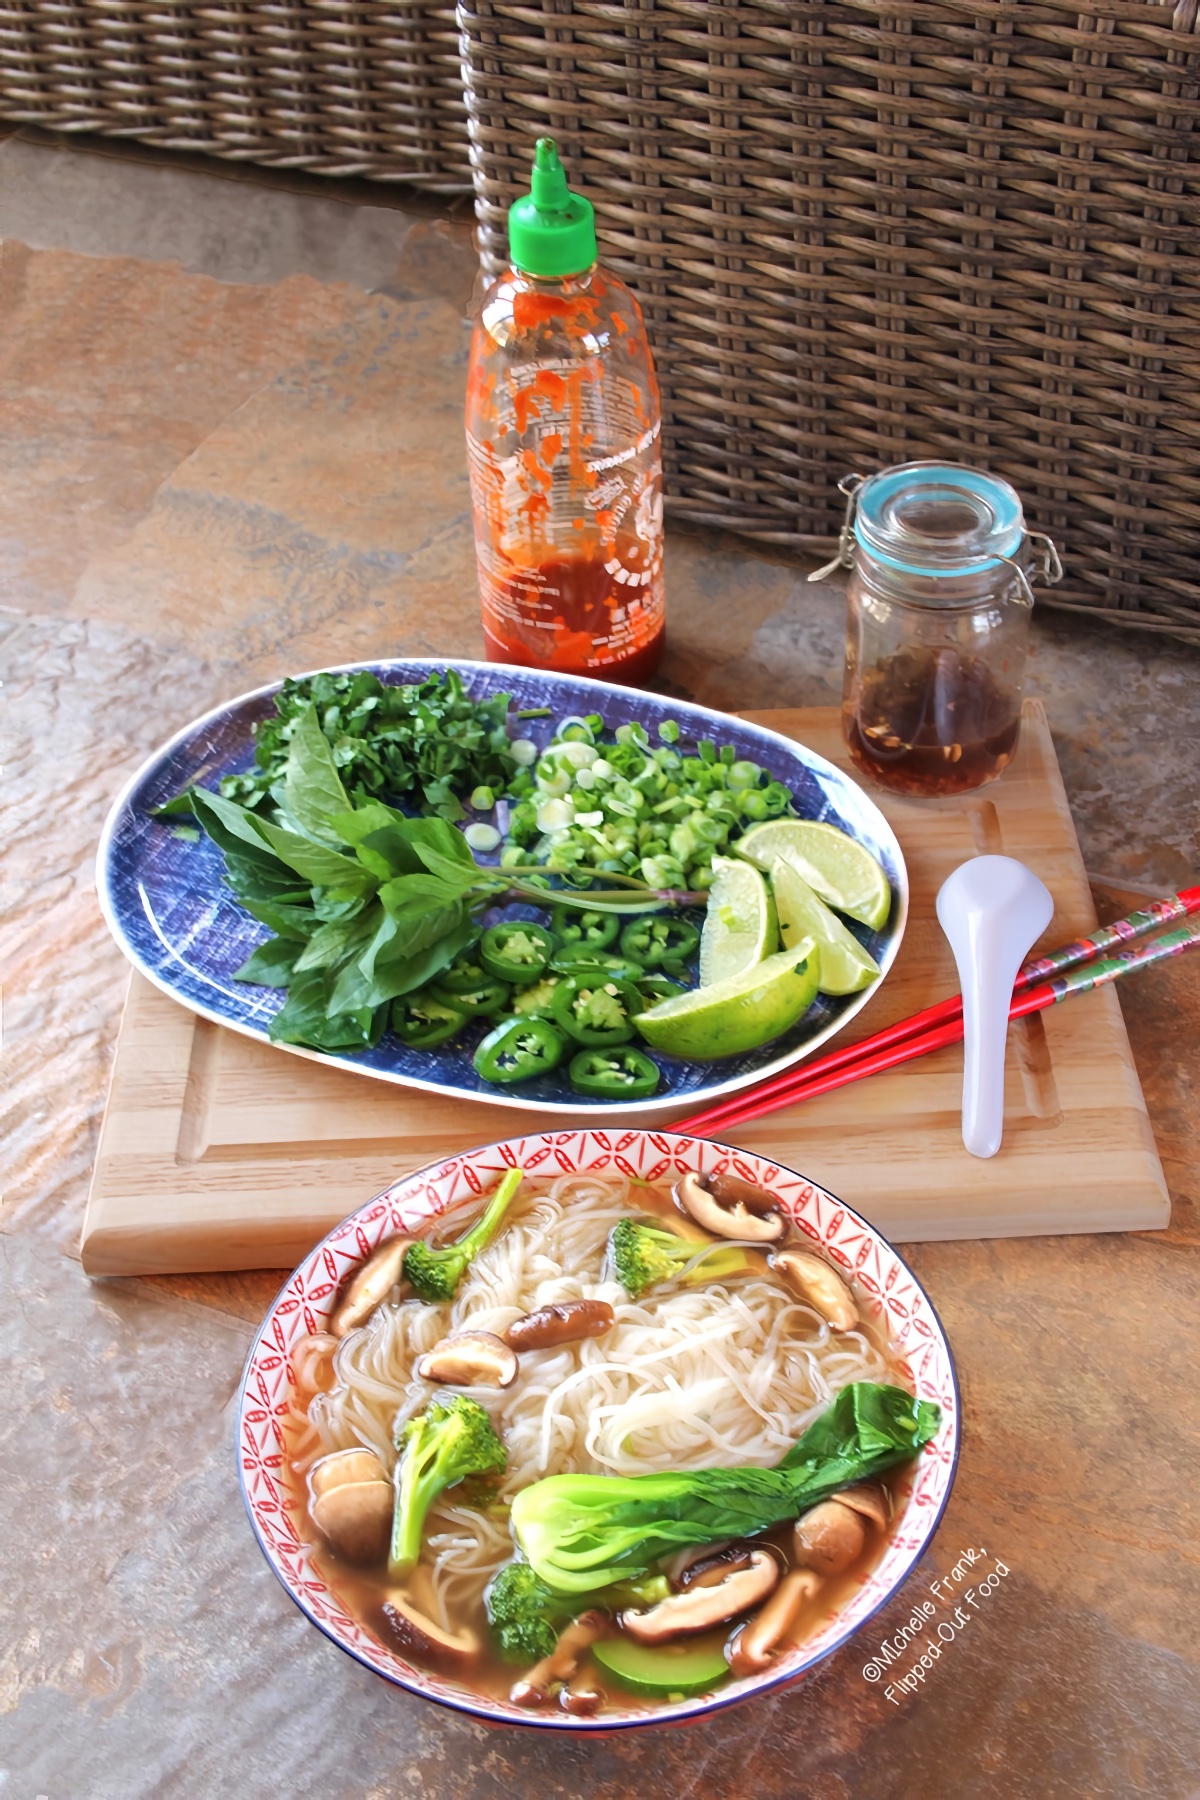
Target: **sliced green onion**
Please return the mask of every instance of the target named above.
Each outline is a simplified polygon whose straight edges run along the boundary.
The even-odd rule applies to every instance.
[[[588,719],[581,715],[568,715],[558,725],[555,735],[559,741],[579,741],[591,743],[593,739],[593,731]]]
[[[509,752],[518,767],[529,767],[537,761],[538,753],[536,744],[528,738],[519,738],[512,741],[509,746]],[[527,714],[518,714],[519,717],[530,716]]]
[[[538,829],[545,833],[551,833],[568,828],[574,823],[575,817],[574,803],[568,798],[554,797],[546,800],[538,807],[537,818]]]
[[[485,785],[479,785],[472,791],[469,803],[473,809],[480,811],[490,810],[495,805],[495,795],[492,789]]]
[[[496,849],[501,841],[500,834],[493,825],[478,820],[464,828],[463,837],[473,852],[486,853]]]
[[[590,742],[568,741],[554,747],[558,759],[564,764],[578,770],[589,766],[597,760],[598,754]]]
[[[740,760],[732,763],[728,772],[728,784],[731,790],[737,791],[753,787],[758,783],[762,772],[760,767],[756,762],[749,760]]]

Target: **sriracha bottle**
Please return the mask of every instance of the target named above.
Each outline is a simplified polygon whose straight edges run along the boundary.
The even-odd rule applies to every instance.
[[[553,139],[537,141],[530,193],[509,209],[510,267],[485,293],[474,325],[466,407],[466,426],[484,635],[491,660],[634,682],[654,672],[663,644],[661,417],[657,382],[638,302],[626,286],[598,268],[593,210],[586,198],[569,191]]]

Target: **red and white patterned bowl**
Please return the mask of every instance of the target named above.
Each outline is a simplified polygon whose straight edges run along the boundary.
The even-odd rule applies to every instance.
[[[666,1131],[581,1129],[533,1134],[476,1149],[407,1175],[339,1225],[299,1266],[271,1307],[249,1355],[238,1407],[237,1454],[242,1492],[261,1548],[285,1589],[318,1628],[364,1665],[398,1686],[488,1722],[579,1733],[697,1720],[747,1698],[792,1684],[857,1631],[900,1587],[928,1545],[947,1503],[956,1468],[959,1443],[959,1401],[952,1354],[930,1301],[896,1251],[857,1213],[805,1178],[747,1152]],[[323,1578],[296,1527],[295,1502],[283,1481],[283,1422],[288,1404],[291,1348],[299,1337],[323,1329],[344,1274],[389,1234],[413,1231],[470,1196],[486,1192],[505,1169],[517,1166],[544,1175],[612,1171],[654,1182],[671,1182],[688,1169],[713,1175],[728,1169],[774,1193],[797,1228],[856,1279],[899,1352],[902,1378],[910,1379],[917,1397],[939,1403],[942,1425],[899,1484],[900,1514],[886,1551],[849,1599],[836,1607],[804,1645],[760,1676],[729,1682],[716,1693],[662,1707],[628,1696],[591,1722],[556,1713],[537,1714],[481,1695],[452,1679],[413,1665],[375,1640],[349,1613]]]

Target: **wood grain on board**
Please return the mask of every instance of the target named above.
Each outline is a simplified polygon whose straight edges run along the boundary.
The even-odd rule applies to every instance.
[[[399,1088],[280,1051],[195,1017],[135,972],[131,979],[82,1239],[83,1266],[96,1275],[292,1266],[340,1218],[406,1171],[472,1145],[578,1122]],[[967,1155],[960,1138],[961,1046],[953,1047],[732,1131],[729,1140],[802,1172],[851,1204],[895,1241],[1159,1228],[1170,1218],[1168,1197],[1115,991],[1110,986],[1022,1020],[1009,1032],[1004,1145],[987,1163]],[[863,1037],[957,989],[954,966],[934,915],[935,892],[953,868],[975,853],[1005,853],[1025,861],[1054,894],[1055,914],[1041,946],[1054,946],[1091,931],[1096,918],[1043,708],[1029,700],[1019,754],[1000,782],[960,798],[928,803],[875,794],[905,850],[912,891],[910,921],[897,963],[879,993],[847,1029],[846,1042]],[[754,718],[848,768],[835,710],[756,713]]]

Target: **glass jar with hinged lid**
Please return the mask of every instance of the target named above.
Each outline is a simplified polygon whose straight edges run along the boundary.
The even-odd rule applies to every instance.
[[[860,770],[896,792],[932,796],[965,792],[999,776],[1017,751],[1034,579],[1055,583],[1063,572],[1052,540],[1027,530],[1019,496],[1006,480],[988,473],[945,463],[913,461],[868,477],[849,475],[839,485],[848,502],[837,558],[809,579],[821,579],[840,565],[850,568],[843,729],[852,759]]]

